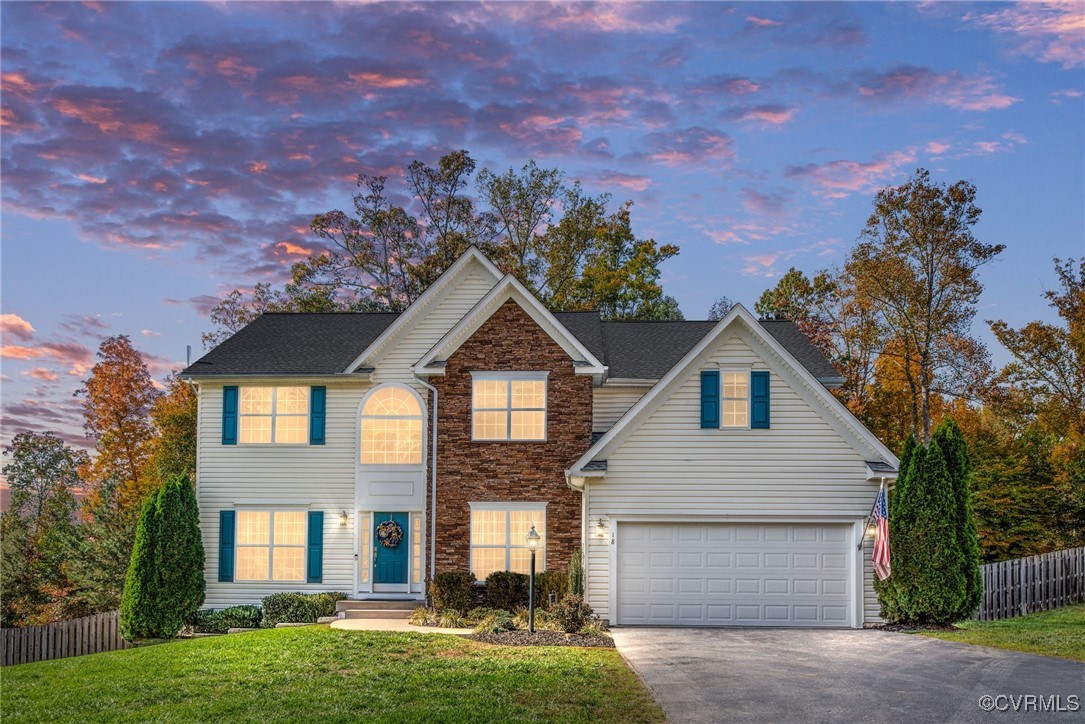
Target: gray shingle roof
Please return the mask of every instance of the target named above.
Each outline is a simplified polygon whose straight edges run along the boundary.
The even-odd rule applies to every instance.
[[[320,375],[341,373],[399,316],[393,313],[268,313],[261,316],[205,355],[182,373],[191,376],[229,375]],[[715,326],[713,321],[601,321],[597,312],[565,312],[554,314],[559,321],[608,367],[611,378],[656,380],[663,376]],[[817,378],[827,382],[838,378],[839,374],[799,330],[790,321],[761,321],[762,326]]]

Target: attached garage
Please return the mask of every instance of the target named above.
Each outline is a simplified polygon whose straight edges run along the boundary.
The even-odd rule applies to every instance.
[[[856,566],[853,524],[745,523],[690,523],[625,521],[618,523],[615,544],[615,625],[708,626],[769,626],[846,627],[854,625],[855,590],[854,573]]]

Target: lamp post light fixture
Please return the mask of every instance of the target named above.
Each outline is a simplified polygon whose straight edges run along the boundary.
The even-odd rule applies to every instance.
[[[529,632],[533,634],[535,631],[535,590],[536,552],[541,539],[533,523],[526,537],[527,546],[530,552],[530,571],[529,594]]]

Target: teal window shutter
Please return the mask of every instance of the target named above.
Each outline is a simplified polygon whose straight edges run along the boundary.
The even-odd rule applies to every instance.
[[[310,411],[310,445],[325,445],[326,398],[326,386],[312,386],[311,390]]]
[[[238,403],[239,395],[237,386],[223,386],[222,420],[222,437],[221,441],[223,445],[237,445],[238,418]]]
[[[323,524],[324,513],[320,511],[309,511],[308,516],[307,574],[307,583],[322,583]]]
[[[232,510],[221,510],[220,515],[218,579],[221,582],[230,582],[234,581],[236,513]]]
[[[751,429],[770,429],[770,371],[752,371],[750,380],[751,400]]]
[[[720,428],[720,375],[719,370],[703,370],[701,374],[701,428]]]

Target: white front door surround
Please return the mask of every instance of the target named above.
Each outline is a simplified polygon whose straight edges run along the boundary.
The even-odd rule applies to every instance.
[[[611,521],[610,569],[612,573],[608,599],[614,625],[862,627],[862,559],[855,547],[862,534],[862,522],[853,518],[819,519],[770,519],[709,517],[676,519],[612,516]]]

